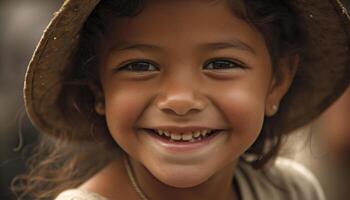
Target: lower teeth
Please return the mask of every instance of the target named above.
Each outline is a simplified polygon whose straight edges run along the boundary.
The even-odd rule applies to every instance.
[[[160,135],[153,130],[151,130],[152,133],[157,135],[158,136],[159,136],[174,142],[192,142],[201,141],[202,139],[207,137],[215,133],[216,131],[213,132],[205,136],[200,136],[196,138],[192,138],[191,140],[174,140],[169,137],[165,135]]]
[[[174,140],[168,137],[164,137],[167,139],[171,141],[178,142],[193,142],[202,140],[202,137],[194,138],[193,138],[190,140]]]

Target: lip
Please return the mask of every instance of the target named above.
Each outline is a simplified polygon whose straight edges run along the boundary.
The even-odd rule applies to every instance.
[[[184,133],[197,131],[208,130],[225,130],[221,128],[206,127],[202,126],[189,126],[185,127],[167,126],[158,126],[156,127],[149,127],[146,129],[151,129],[155,130],[156,129],[160,130],[165,131],[176,134]]]
[[[143,130],[151,143],[151,145],[160,150],[165,150],[166,152],[173,153],[178,153],[185,152],[187,153],[195,151],[199,151],[202,149],[209,149],[213,146],[216,146],[214,145],[210,145],[213,143],[222,135],[224,134],[225,130],[218,131],[218,132],[211,135],[199,141],[191,142],[172,141],[165,138],[156,134],[152,133],[145,129],[143,129]]]

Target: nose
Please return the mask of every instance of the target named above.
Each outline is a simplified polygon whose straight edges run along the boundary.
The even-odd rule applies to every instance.
[[[161,97],[157,102],[157,107],[164,112],[172,114],[181,115],[187,115],[191,112],[199,112],[203,110],[206,106],[207,105],[205,97],[201,95],[194,93],[194,91],[188,88],[184,88],[180,90],[167,90],[166,94]]]

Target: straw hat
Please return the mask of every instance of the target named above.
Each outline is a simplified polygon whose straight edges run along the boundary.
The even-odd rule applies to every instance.
[[[340,96],[349,84],[350,76],[350,28],[349,17],[346,10],[338,0],[294,0],[290,3],[298,9],[303,20],[303,25],[308,35],[308,42],[294,81],[290,89],[281,102],[279,112],[272,118],[279,118],[278,129],[283,132],[288,132],[304,125],[315,118]],[[56,135],[63,132],[68,133],[82,132],[81,127],[89,127],[86,121],[79,122],[79,128],[66,121],[65,117],[55,103],[62,85],[60,84],[61,74],[68,62],[68,58],[77,44],[80,31],[86,19],[99,2],[99,0],[66,0],[61,8],[55,15],[45,31],[30,62],[26,74],[24,86],[24,94],[26,110],[31,120],[41,132],[52,135]]]

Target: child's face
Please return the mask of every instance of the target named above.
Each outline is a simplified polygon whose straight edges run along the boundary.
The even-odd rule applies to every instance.
[[[113,31],[109,36],[105,48],[101,70],[102,87],[104,91],[106,119],[111,134],[118,144],[133,158],[141,163],[156,177],[164,183],[179,187],[188,187],[200,184],[229,164],[233,166],[237,160],[255,141],[262,127],[266,106],[271,104],[280,91],[275,91],[272,86],[273,79],[270,57],[263,36],[244,21],[235,17],[225,1],[220,1],[214,4],[203,1],[148,1],[145,9],[136,17],[120,19],[113,22]],[[200,126],[215,129],[226,129],[203,147],[185,151],[170,149],[161,145],[152,137],[142,129],[170,125],[179,127]],[[122,68],[121,67],[132,62],[140,62],[140,64]]]

